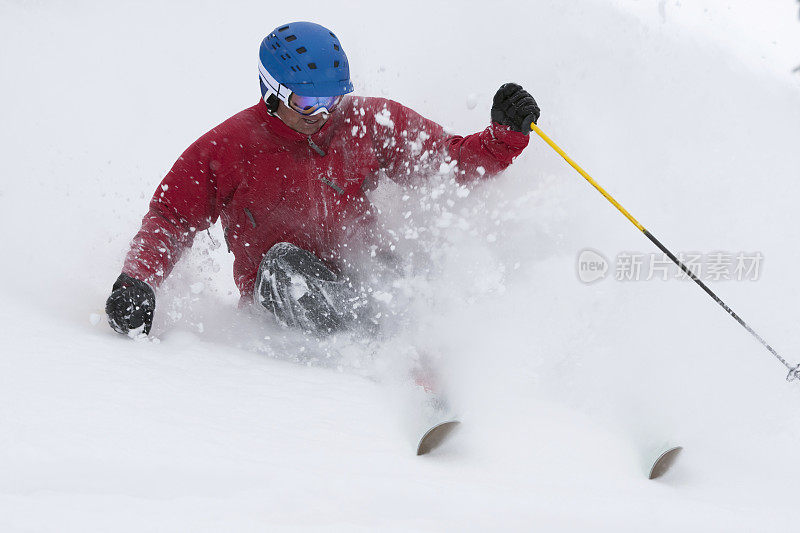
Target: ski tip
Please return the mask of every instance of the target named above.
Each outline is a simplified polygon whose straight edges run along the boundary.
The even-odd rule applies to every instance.
[[[665,474],[673,465],[683,449],[682,445],[681,446],[672,447],[663,452],[656,460],[651,467],[648,478],[650,480],[658,478]]]
[[[417,455],[425,455],[436,448],[457,428],[460,423],[458,420],[451,420],[436,425],[429,429],[422,437],[419,442],[417,449]]]

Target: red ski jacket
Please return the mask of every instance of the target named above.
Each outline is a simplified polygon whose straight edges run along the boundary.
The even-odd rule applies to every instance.
[[[195,234],[221,219],[229,249],[234,255],[234,279],[243,297],[252,295],[261,258],[276,242],[290,242],[315,254],[337,270],[340,246],[353,240],[355,234],[374,223],[374,214],[365,192],[376,184],[379,171],[398,182],[407,184],[415,176],[434,173],[447,156],[457,161],[456,179],[463,182],[490,176],[506,168],[528,143],[528,136],[492,122],[484,131],[464,137],[447,135],[442,127],[396,102],[380,98],[346,97],[321,130],[309,138],[295,131],[269,113],[263,101],[235,115],[203,135],[182,154],[156,190],[138,233],[133,239],[122,271],[155,287],[169,274],[184,249],[192,245]]]

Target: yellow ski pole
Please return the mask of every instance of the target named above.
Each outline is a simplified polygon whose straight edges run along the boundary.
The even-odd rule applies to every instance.
[[[531,123],[531,130],[535,132],[571,166],[596,189],[655,245],[660,250],[688,276],[698,285],[735,320],[755,338],[788,369],[787,382],[800,378],[800,363],[796,365],[791,365],[739,316],[682,262],[640,223],[617,201],[551,139],[546,135],[538,125]]]

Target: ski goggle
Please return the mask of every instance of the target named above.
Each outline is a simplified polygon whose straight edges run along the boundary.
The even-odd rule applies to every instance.
[[[302,96],[293,92],[289,95],[288,102],[289,107],[295,111],[303,115],[310,116],[322,113],[332,113],[342,100],[343,95],[325,97],[307,96]]]

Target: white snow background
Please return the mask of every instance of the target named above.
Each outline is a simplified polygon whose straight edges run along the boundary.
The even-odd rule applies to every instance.
[[[199,237],[159,295],[152,340],[136,342],[111,332],[103,315],[103,304],[156,185],[184,148],[209,128],[258,100],[257,48],[267,31],[288,20],[314,20],[335,30],[348,53],[357,92],[393,98],[462,134],[486,127],[492,95],[502,82],[519,81],[543,108],[540,125],[673,251],[759,251],[765,257],[760,280],[711,283],[721,296],[793,363],[800,359],[800,228],[800,75],[791,72],[800,62],[798,4],[789,0],[445,2],[86,2],[0,1],[0,226],[3,232],[0,272],[0,531],[263,531],[278,530],[405,531],[796,531],[800,462],[800,383],[785,383],[783,368],[691,282],[674,281],[579,283],[575,272],[577,252],[589,246],[612,258],[621,251],[651,252],[651,244],[536,136],[509,172],[463,195],[445,180],[424,192],[387,188],[376,197],[408,246],[429,246],[439,273],[420,285],[414,307],[423,328],[400,339],[441,355],[454,400],[467,423],[444,448],[418,459],[389,388],[348,371],[302,366],[268,338],[276,329],[241,315],[219,226]],[[658,481],[646,480],[644,466],[652,447],[671,442],[686,446],[673,471]],[[419,200],[432,190],[440,201],[426,208]]]

